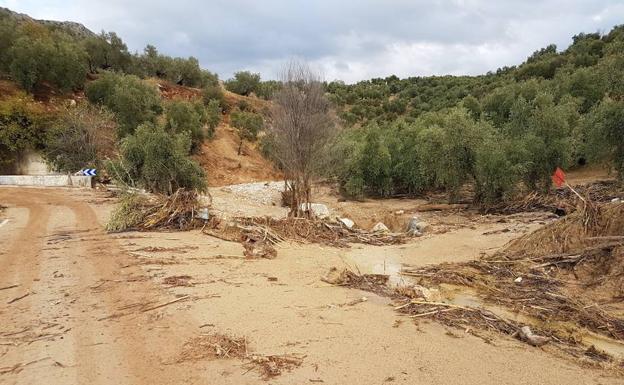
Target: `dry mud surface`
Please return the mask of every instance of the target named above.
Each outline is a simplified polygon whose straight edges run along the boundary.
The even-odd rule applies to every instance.
[[[521,217],[500,222],[493,218],[427,218],[439,231],[404,245],[378,247],[357,245],[341,249],[309,244],[281,243],[276,260],[245,260],[242,245],[206,236],[199,232],[106,234],[102,229],[114,201],[97,192],[63,189],[0,188],[0,203],[8,207],[0,215],[0,244],[0,384],[9,384],[393,384],[621,384],[623,379],[603,370],[587,368],[550,352],[548,346],[539,349],[510,338],[498,337],[489,342],[427,321],[416,324],[393,311],[387,300],[367,292],[328,285],[319,279],[332,267],[348,266],[361,271],[392,274],[402,264],[419,265],[439,262],[468,260],[494,251],[522,233],[537,228],[543,220],[533,221]],[[202,335],[227,335],[244,339],[249,356],[295,355],[303,358],[302,364],[267,380],[244,359],[204,357],[192,341],[201,341]]]

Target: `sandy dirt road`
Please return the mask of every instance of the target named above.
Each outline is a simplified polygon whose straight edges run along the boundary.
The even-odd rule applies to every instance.
[[[183,383],[189,374],[164,365],[177,346],[171,339],[171,329],[177,330],[175,338],[183,338],[188,326],[176,320],[162,319],[153,327],[146,323],[158,313],[148,312],[119,317],[115,316],[137,308],[142,304],[168,299],[147,281],[139,268],[133,265],[116,240],[105,234],[95,212],[79,191],[2,188],[0,192],[0,200],[10,207],[4,215],[10,220],[0,230],[0,287],[18,286],[0,291],[0,383],[15,384],[90,384]]]
[[[326,285],[318,279],[333,265],[390,266],[395,262],[414,264],[473,258],[482,251],[500,247],[515,235],[508,233],[489,234],[505,225],[490,223],[421,239],[413,244],[384,247],[329,248],[316,245],[282,244],[275,260],[244,260],[241,245],[208,237],[197,232],[106,234],[101,227],[111,204],[94,192],[64,189],[0,188],[0,203],[9,207],[1,215],[9,221],[0,227],[0,384],[393,384],[617,384],[623,381],[601,370],[583,368],[546,348],[538,349],[505,337],[489,342],[431,323],[416,324],[397,315],[384,299],[365,292]],[[185,344],[199,334],[216,332],[249,338],[251,350],[260,354],[299,354],[305,357],[302,366],[266,382],[237,359],[211,360],[180,360]],[[167,276],[190,276],[190,286],[165,285]],[[179,298],[184,299],[163,307],[154,307]],[[367,301],[353,304],[355,299],[365,296]]]

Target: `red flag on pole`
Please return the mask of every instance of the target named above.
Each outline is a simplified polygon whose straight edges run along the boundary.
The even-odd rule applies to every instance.
[[[565,182],[565,174],[561,168],[557,167],[553,175],[552,174],[552,179],[554,183],[557,187],[561,187]]]

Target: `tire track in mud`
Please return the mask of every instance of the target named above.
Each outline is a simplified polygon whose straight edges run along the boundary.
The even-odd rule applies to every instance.
[[[194,322],[181,318],[168,317],[165,309],[147,313],[123,311],[127,316],[117,318],[120,308],[134,304],[163,301],[161,289],[143,277],[143,271],[121,248],[116,239],[104,232],[92,208],[85,202],[65,196],[64,191],[29,189],[19,195],[0,189],[0,200],[29,210],[28,220],[22,229],[16,229],[17,235],[9,239],[7,252],[0,256],[0,262],[11,268],[0,270],[0,283],[8,282],[18,284],[21,290],[28,290],[32,294],[13,304],[0,307],[0,334],[29,330],[12,335],[18,344],[0,356],[0,368],[44,359],[15,373],[0,374],[0,383],[6,380],[16,384],[40,383],[44,377],[47,384],[73,384],[77,383],[104,384],[156,384],[183,383],[185,378],[197,377],[191,368],[170,364],[184,342],[195,328]],[[0,300],[8,296],[0,292]],[[175,333],[161,332],[174,329]]]
[[[25,318],[25,314],[30,314],[38,309],[35,297],[37,292],[36,284],[39,279],[41,265],[40,254],[45,242],[44,236],[50,214],[49,208],[33,196],[26,206],[22,196],[18,194],[12,194],[9,199],[3,199],[4,202],[10,202],[16,206],[10,213],[17,216],[27,210],[27,219],[20,218],[14,223],[24,222],[23,226],[10,229],[16,236],[5,241],[0,263],[3,267],[0,271],[0,286],[18,285],[14,289],[8,290],[4,293],[0,293],[0,316],[2,320],[0,330],[1,336],[7,334],[15,337],[6,342],[6,337],[2,341],[3,345],[19,343],[14,340],[33,339],[37,337],[30,334],[32,324],[39,316]],[[0,368],[11,360],[18,362],[32,361],[31,354],[31,349],[17,349],[14,355],[6,354],[0,361]]]

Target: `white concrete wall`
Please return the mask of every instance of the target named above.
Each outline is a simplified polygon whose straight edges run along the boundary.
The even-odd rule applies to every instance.
[[[92,176],[80,176],[58,175],[0,175],[0,185],[34,186],[51,187],[84,187],[91,188],[92,184]]]
[[[39,153],[32,150],[26,150],[19,155],[17,161],[15,165],[16,170],[16,174],[21,175],[47,175],[52,173],[47,164],[43,158]]]

